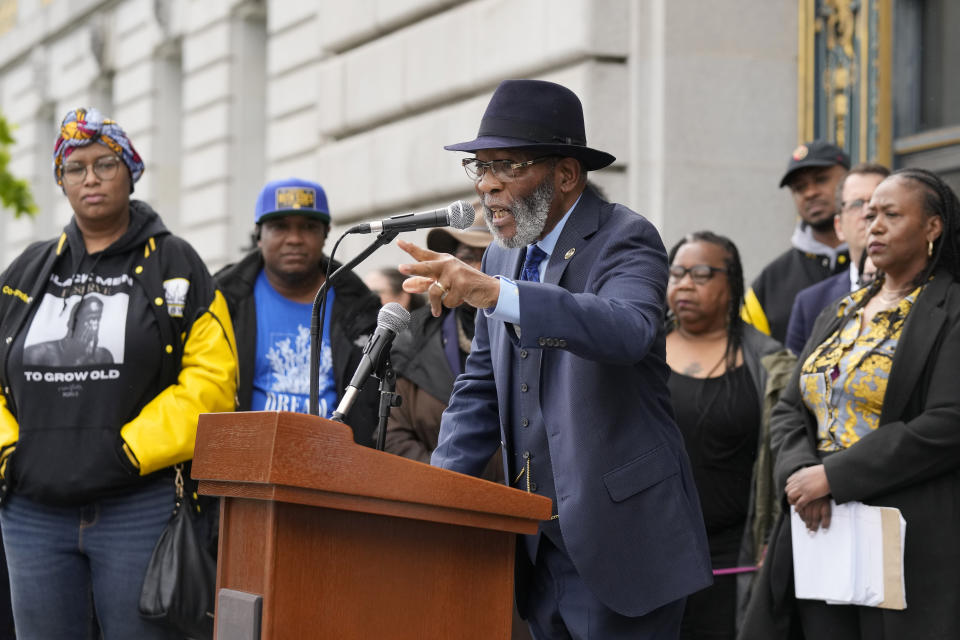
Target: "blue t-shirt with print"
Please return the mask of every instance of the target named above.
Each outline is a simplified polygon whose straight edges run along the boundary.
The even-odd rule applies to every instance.
[[[255,366],[251,410],[309,412],[310,328],[312,304],[291,301],[279,294],[268,281],[265,272],[261,270],[254,288],[257,323],[257,338]],[[334,378],[330,342],[331,313],[335,294],[331,287],[326,299],[319,371],[319,415],[328,417],[336,407],[338,395]]]

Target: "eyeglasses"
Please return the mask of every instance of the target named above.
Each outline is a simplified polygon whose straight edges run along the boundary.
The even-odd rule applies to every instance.
[[[868,204],[869,200],[861,199],[856,199],[849,202],[845,202],[840,205],[844,211],[848,211],[861,210]]]
[[[670,266],[669,271],[670,280],[675,283],[680,282],[688,272],[695,284],[705,284],[711,280],[716,273],[727,273],[727,269],[723,268],[719,268],[701,264],[688,267],[677,265]]]
[[[516,162],[507,159],[488,161],[480,161],[476,158],[466,158],[461,161],[463,168],[472,181],[480,182],[489,168],[496,179],[502,182],[509,182],[517,179],[521,174],[523,169],[556,156],[543,156],[522,162]]]
[[[114,157],[104,157],[97,160],[91,165],[94,175],[101,180],[106,181],[112,180],[117,176],[118,170],[121,164],[121,159]],[[83,182],[86,178],[88,165],[77,162],[68,162],[63,165],[62,174],[64,181],[69,185],[74,186]]]

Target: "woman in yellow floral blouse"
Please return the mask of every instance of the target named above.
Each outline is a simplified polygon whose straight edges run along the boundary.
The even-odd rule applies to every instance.
[[[794,611],[793,624],[808,638],[960,638],[960,249],[960,204],[955,193],[937,175],[920,169],[903,169],[879,184],[868,207],[867,250],[880,275],[874,283],[829,306],[819,317],[807,347],[773,414],[771,438],[777,456],[774,478],[809,529],[829,527],[831,499],[839,503],[854,501],[899,508],[907,524],[904,566],[907,610],[897,611],[861,606],[830,605],[816,600],[797,600],[795,608],[787,606],[793,593],[789,518],[781,519],[768,556],[764,588],[757,587],[742,638],[788,637],[784,611]],[[768,623],[781,623],[776,630],[758,624],[766,616]]]

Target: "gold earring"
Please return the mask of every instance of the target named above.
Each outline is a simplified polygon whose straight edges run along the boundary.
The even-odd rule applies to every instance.
[[[932,257],[933,253],[933,241],[928,241],[928,257]]]

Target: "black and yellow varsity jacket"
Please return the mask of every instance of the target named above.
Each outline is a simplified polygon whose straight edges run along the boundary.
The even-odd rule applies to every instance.
[[[792,247],[768,264],[754,281],[745,294],[741,316],[744,321],[783,344],[785,340],[794,299],[800,291],[833,275],[849,269],[849,258],[845,243],[835,248],[827,247],[813,240],[809,229],[801,224],[796,229],[791,240]]]
[[[187,242],[171,234],[148,204],[131,199],[129,230],[102,253],[88,254],[74,220],[57,239],[32,244],[0,275],[0,470],[3,492],[15,492],[46,504],[75,505],[128,490],[156,472],[192,458],[199,413],[234,411],[236,387],[236,347],[226,302],[199,256]]]

